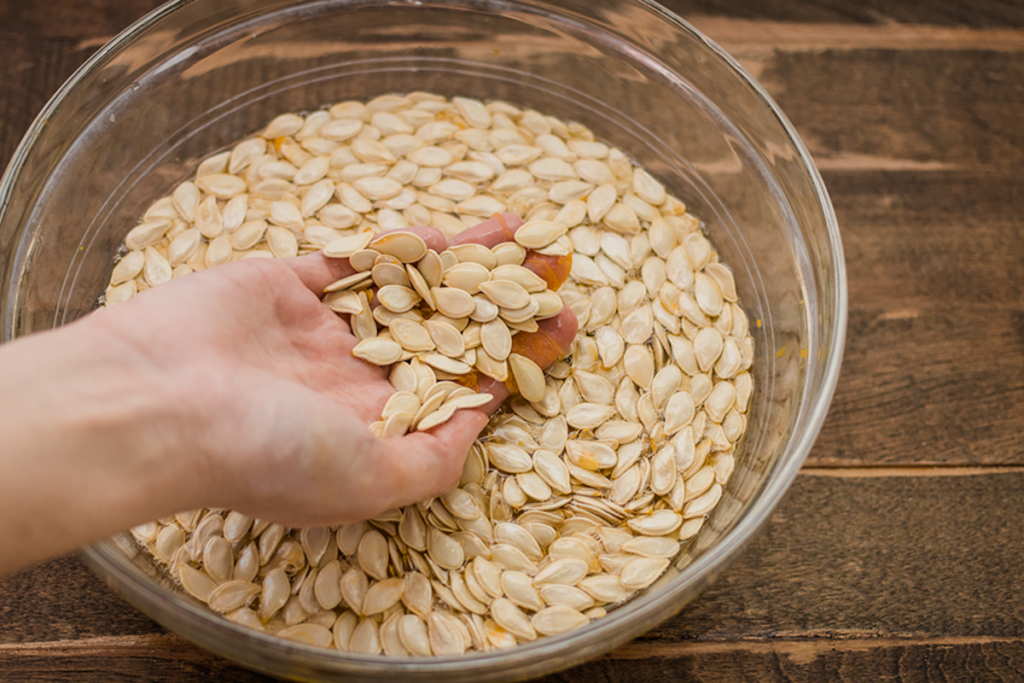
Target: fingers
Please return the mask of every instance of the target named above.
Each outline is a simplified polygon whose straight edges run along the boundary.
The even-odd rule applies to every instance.
[[[532,333],[518,333],[513,337],[512,352],[525,356],[534,362],[542,369],[546,368],[566,354],[572,345],[578,329],[578,322],[575,315],[568,307],[564,307],[556,316],[538,322],[539,331]],[[503,383],[480,374],[475,389],[478,393],[488,393],[495,397],[479,409],[489,414],[494,412],[510,394],[509,388]]]
[[[518,353],[532,360],[543,369],[566,354],[574,341],[579,323],[570,309],[564,308],[556,316],[538,322],[539,330],[534,333],[518,333],[513,338],[513,353]],[[511,213],[498,214],[449,240],[449,246],[467,243],[477,243],[492,248],[498,244],[513,240],[515,231],[525,223],[522,219]],[[527,256],[522,265],[536,273],[545,280],[551,289],[557,290],[566,279],[571,265],[571,259],[565,257],[549,256],[528,249]],[[494,379],[480,375],[476,388],[479,393],[491,393],[495,398],[480,409],[492,414],[510,394],[508,387]]]
[[[469,229],[449,239],[447,245],[452,246],[468,243],[477,243],[487,247],[492,248],[500,243],[513,241],[515,232],[524,222],[520,217],[513,213],[497,214]]]
[[[285,261],[299,277],[305,286],[318,295],[322,295],[323,289],[332,283],[345,277],[355,274],[355,270],[350,265],[348,259],[327,258],[321,251],[313,254],[291,258]],[[423,238],[429,248],[439,252],[447,249],[447,242],[443,234],[436,228],[421,226],[401,230],[414,233]],[[386,231],[378,234],[383,234],[396,231]]]
[[[390,482],[388,489],[391,497],[387,507],[391,508],[410,504],[437,496],[457,485],[466,456],[472,444],[487,423],[489,417],[478,410],[460,410],[447,422],[427,432],[415,432],[399,438],[379,440],[382,446],[376,460],[379,476]]]
[[[355,273],[346,259],[332,259],[327,257],[321,252],[286,259],[285,263],[292,269],[308,289],[320,296],[326,286],[335,281]]]
[[[528,357],[544,370],[567,353],[576,337],[578,322],[574,313],[566,306],[554,317],[538,321],[538,331],[533,333],[519,333],[513,337],[512,352]]]
[[[449,421],[426,432],[415,432],[397,439],[381,440],[386,445],[379,459],[386,475],[396,481],[395,499],[389,507],[411,503],[437,495],[449,489],[457,483],[466,456],[472,444],[487,423],[489,414],[494,412],[510,394],[509,388],[502,383],[481,375],[476,388],[478,392],[491,394],[495,398],[479,409],[457,411]],[[521,333],[513,337],[513,352],[526,356],[544,368],[563,356],[572,345],[578,326],[577,319],[570,309],[564,308],[557,316],[538,322],[538,332],[530,334]]]

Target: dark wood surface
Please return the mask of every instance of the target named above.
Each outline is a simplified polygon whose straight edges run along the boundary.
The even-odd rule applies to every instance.
[[[551,677],[550,681],[1024,681],[1024,286],[1024,5],[1006,0],[766,0],[677,0],[667,3],[736,55],[770,91],[796,126],[818,161],[839,217],[848,265],[850,296],[849,333],[842,376],[829,417],[807,464],[766,529],[717,583],[677,616],[604,658]],[[261,677],[205,652],[169,633],[112,594],[75,557],[64,557],[0,581],[0,681],[264,681]],[[158,4],[150,0],[60,0],[45,4],[2,0],[0,12],[0,158],[5,164],[36,113],[74,69],[107,39]]]

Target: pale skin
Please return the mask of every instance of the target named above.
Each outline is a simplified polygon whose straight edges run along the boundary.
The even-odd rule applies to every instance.
[[[129,302],[86,317],[58,330],[34,335],[0,347],[0,540],[0,575],[102,539],[134,525],[180,511],[223,506],[289,526],[331,525],[364,519],[382,511],[437,495],[457,483],[467,450],[507,391],[500,385],[480,386],[496,396],[483,410],[462,410],[440,427],[388,440],[376,439],[368,429],[393,391],[384,371],[350,356],[357,341],[344,318],[326,308],[319,299],[324,285],[353,272],[347,261],[316,254],[287,260],[252,259],[190,275],[148,291]],[[451,241],[476,241],[490,246],[509,239],[521,220],[507,215],[504,221],[493,219]],[[566,309],[545,329],[566,350],[575,335],[575,317]],[[432,249],[443,250],[447,241],[436,229],[415,228]]]

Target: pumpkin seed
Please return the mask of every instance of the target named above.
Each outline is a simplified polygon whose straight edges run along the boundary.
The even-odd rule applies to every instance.
[[[537,633],[529,618],[511,600],[504,598],[498,598],[491,604],[491,614],[496,624],[516,637],[525,641],[531,641],[536,639]]]
[[[388,578],[370,586],[364,598],[363,605],[363,612],[368,615],[378,614],[384,612],[397,603],[401,598],[405,585],[403,579],[395,578]]]
[[[333,258],[348,258],[357,252],[365,249],[370,243],[373,238],[373,233],[369,232],[362,232],[349,236],[340,238],[326,246],[323,251],[326,256]]]
[[[526,249],[540,249],[548,246],[556,241],[568,232],[566,226],[550,221],[532,221],[524,224],[515,232],[515,242]]]
[[[508,357],[508,362],[520,393],[527,401],[537,401],[544,397],[545,386],[543,372],[533,361],[519,354],[511,353]]]
[[[399,313],[404,312],[409,310],[419,302],[421,298],[413,289],[400,285],[387,285],[380,288],[377,293],[377,298],[384,307],[393,312]]]
[[[574,585],[580,582],[588,573],[588,567],[586,562],[575,558],[561,558],[550,563],[540,570],[534,578],[535,585],[552,584]]]
[[[556,635],[579,627],[589,622],[589,618],[576,610],[565,606],[560,605],[545,608],[531,618],[531,622],[537,632],[546,635]]]
[[[352,355],[375,365],[389,365],[399,360],[402,355],[402,348],[397,342],[376,338],[361,340],[352,350]]]
[[[408,614],[400,617],[398,626],[399,636],[403,645],[411,654],[419,656],[428,656],[432,654],[427,628],[425,623],[421,617],[414,614]]]
[[[478,290],[492,302],[500,308],[505,309],[520,309],[530,304],[531,299],[529,294],[520,284],[507,280],[492,280],[479,283]]]

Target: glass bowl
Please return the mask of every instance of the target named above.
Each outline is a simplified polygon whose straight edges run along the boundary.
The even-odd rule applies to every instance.
[[[419,90],[505,100],[589,126],[599,138],[621,147],[660,179],[701,218],[722,259],[734,269],[741,300],[750,316],[756,352],[748,434],[737,452],[737,467],[725,495],[699,536],[650,590],[581,629],[507,650],[430,659],[370,657],[320,650],[245,630],[206,610],[174,587],[174,583],[126,533],[85,550],[85,560],[120,595],[165,626],[208,649],[260,671],[301,680],[499,681],[545,674],[602,654],[679,611],[722,572],[776,506],[806,457],[825,417],[838,376],[846,323],[846,288],[841,243],[832,207],[810,156],[787,120],[761,87],[720,48],[666,9],[642,0],[176,0],[147,15],[94,54],[48,103],[20,145],[0,184],[0,253],[5,255],[0,303],[4,340],[51,328],[88,313],[105,287],[116,248],[150,203],[192,172],[200,159],[256,130],[278,113],[313,109],[337,101]]]

